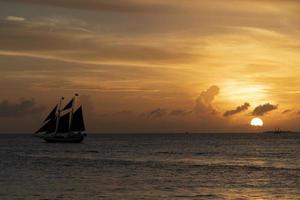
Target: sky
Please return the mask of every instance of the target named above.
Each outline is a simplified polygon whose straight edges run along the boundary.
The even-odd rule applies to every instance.
[[[158,133],[181,132],[247,132],[280,129],[300,131],[300,2],[296,0],[200,0],[116,0],[112,1],[102,0],[0,0],[0,133],[30,133],[38,129],[44,118],[57,103],[61,96],[70,99],[74,93],[79,93],[85,116],[87,131],[97,133]],[[260,128],[251,127],[249,123],[253,117],[260,117],[264,122],[264,126]]]

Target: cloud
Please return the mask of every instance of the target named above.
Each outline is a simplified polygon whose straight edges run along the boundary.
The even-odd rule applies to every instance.
[[[226,111],[223,116],[226,117],[228,117],[242,112],[248,110],[248,109],[250,106],[250,104],[249,103],[245,103],[242,105],[235,108],[237,109]]]
[[[31,99],[21,99],[19,103],[10,103],[9,101],[5,100],[1,102],[0,103],[0,117],[16,117],[21,116],[30,115],[34,114],[39,113],[45,109],[45,107],[41,105],[37,105],[34,99],[33,98]]]
[[[158,118],[167,116],[180,117],[186,117],[186,116],[194,114],[198,115],[207,115],[216,114],[217,112],[213,107],[212,103],[216,95],[219,94],[219,88],[216,86],[212,86],[207,90],[202,92],[198,98],[196,100],[196,105],[191,109],[179,109],[181,108],[170,110],[166,108],[158,108],[151,110],[152,111],[142,113],[136,116],[151,118]],[[133,111],[129,110],[123,110],[110,114],[103,115],[106,117],[109,116],[127,116],[132,115],[130,116],[135,116]]]
[[[216,110],[213,108],[212,103],[215,98],[216,95],[218,95],[220,90],[219,87],[215,86],[211,86],[208,90],[202,92],[200,95],[196,100],[196,104],[194,110],[195,113],[198,114],[210,113],[212,114],[216,113]]]
[[[126,116],[134,114],[133,111],[129,110],[123,110],[113,113],[113,115],[117,115]]]
[[[125,62],[134,63],[151,64],[164,63],[186,63],[194,60],[198,57],[187,48],[179,48],[173,49],[171,44],[153,43],[140,38],[126,38],[113,35],[115,34],[94,33],[78,22],[70,20],[58,18],[59,19],[40,19],[31,21],[27,20],[21,23],[16,23],[10,20],[0,20],[0,41],[1,45],[0,50],[0,55],[10,55],[49,59],[78,63],[90,64],[117,63],[127,64]],[[179,46],[184,44],[177,43]]]
[[[161,12],[161,13],[165,12],[169,12],[174,10],[178,10],[178,8],[172,5],[163,3],[158,1],[145,1],[123,0],[116,0],[112,1],[102,0],[74,0],[70,2],[69,0],[42,0],[44,1],[36,0],[28,0],[24,1],[20,0],[2,0],[0,1],[15,2],[29,4],[33,4],[49,6],[60,7],[71,9],[89,10],[109,12],[115,12],[138,13],[143,13],[147,12],[156,13]]]
[[[179,109],[174,110],[170,111],[169,115],[172,116],[185,116],[192,113],[192,111],[185,110]]]
[[[253,116],[262,116],[274,110],[278,109],[278,105],[273,105],[269,103],[265,103],[267,104],[260,105],[255,108],[252,113]]]
[[[8,16],[4,19],[8,21],[20,22],[25,21],[25,18],[17,16]]]
[[[165,109],[158,108],[156,109],[155,109],[147,113],[146,114],[147,117],[150,118],[157,118],[162,117],[167,115],[167,110]]]
[[[167,115],[170,116],[183,117],[195,113],[193,114],[199,115],[216,114],[217,112],[215,108],[213,107],[212,103],[215,98],[215,96],[219,94],[219,87],[215,86],[211,86],[210,88],[205,91],[202,92],[199,97],[197,97],[194,108],[190,110],[182,109],[176,109],[169,111],[166,109],[158,108],[151,111],[147,113],[142,114],[142,116],[146,116],[150,118],[153,117],[153,118],[162,117]]]
[[[225,2],[223,0],[207,1],[190,1],[187,5],[187,3],[183,1],[173,0],[162,1],[156,0],[116,0],[112,1],[102,0],[72,0],[74,1],[66,0],[25,0],[0,0],[0,1],[5,2],[13,2],[25,4],[31,4],[47,6],[60,7],[69,9],[88,10],[92,11],[109,12],[139,13],[175,13],[182,12],[186,10],[203,13],[212,15],[218,12],[221,16],[229,13],[234,16],[237,14],[253,14],[253,5],[256,12],[260,14],[278,12],[279,9],[265,9],[267,8],[262,6],[260,7],[254,5],[266,5],[267,2],[273,2],[268,5],[272,8],[274,6],[274,2],[278,3],[277,6],[284,4],[293,2],[294,6],[298,5],[296,0],[285,1],[279,0],[265,1],[249,0],[239,1],[233,0],[229,0]],[[228,2],[230,2],[230,5],[235,5],[229,7]],[[249,3],[252,5],[249,8]],[[184,12],[185,15],[189,13]]]
[[[293,110],[289,109],[287,109],[283,111],[282,114],[287,114],[291,112]]]

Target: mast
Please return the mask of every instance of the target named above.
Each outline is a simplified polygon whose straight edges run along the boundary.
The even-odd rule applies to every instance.
[[[74,107],[76,98],[78,95],[78,93],[75,93],[75,94],[72,101],[72,106],[70,116],[69,128],[69,132],[71,132],[71,128],[73,119],[74,111]]]
[[[57,116],[56,123],[55,134],[57,134],[57,133],[59,122],[61,110],[61,106],[62,102],[64,99],[64,97],[61,97],[59,104]]]

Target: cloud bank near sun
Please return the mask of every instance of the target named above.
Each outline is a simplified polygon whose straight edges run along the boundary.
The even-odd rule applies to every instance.
[[[245,103],[242,105],[237,107],[233,110],[226,111],[224,114],[224,117],[227,117],[232,116],[245,111],[248,110],[249,106],[250,108],[250,104],[249,103]]]

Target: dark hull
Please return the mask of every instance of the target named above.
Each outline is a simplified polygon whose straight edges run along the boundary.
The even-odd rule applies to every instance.
[[[63,137],[47,137],[43,138],[46,142],[51,143],[79,143],[83,141],[84,137],[84,135],[75,135],[77,136]]]

